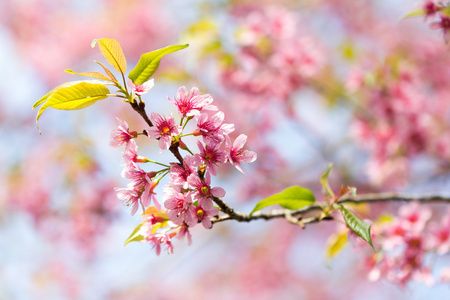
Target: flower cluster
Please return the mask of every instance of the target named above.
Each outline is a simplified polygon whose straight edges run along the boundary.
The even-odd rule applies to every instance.
[[[439,255],[447,254],[450,249],[450,211],[445,214],[441,220],[440,224],[434,223],[427,224],[432,215],[432,211],[427,207],[421,206],[417,202],[402,206],[399,210],[399,214],[397,218],[385,218],[376,223],[372,226],[376,252],[371,254],[365,259],[366,265],[370,270],[368,276],[370,280],[374,281],[381,278],[385,278],[390,281],[403,285],[411,280],[423,282],[428,285],[432,285],[435,280],[431,274],[431,268],[429,256],[434,254]]]
[[[425,62],[419,62],[414,66],[408,61],[399,60],[395,64],[387,62],[369,70],[355,69],[351,72],[347,84],[347,88],[358,101],[363,101],[368,110],[358,110],[353,124],[352,133],[369,152],[370,156],[367,166],[367,173],[372,184],[394,187],[402,186],[408,182],[413,158],[426,154],[445,161],[450,157],[450,141],[447,128],[448,121],[446,115],[448,111],[448,106],[445,95],[447,87],[438,83],[439,79],[432,77],[421,78],[422,68],[425,68]],[[436,89],[436,94],[430,94],[427,90],[426,84],[434,85]]]
[[[222,80],[225,85],[242,93],[247,100],[264,99],[276,99],[280,101],[287,101],[293,94],[306,84],[307,79],[317,75],[324,65],[324,55],[317,41],[304,31],[305,27],[299,24],[297,16],[285,9],[277,6],[268,6],[263,8],[259,7],[245,7],[238,9],[233,13],[238,27],[236,36],[239,49],[236,59],[240,65],[233,65],[223,70]]]
[[[122,176],[132,181],[124,188],[116,188],[119,198],[127,205],[132,207],[131,213],[135,214],[141,204],[145,220],[141,226],[140,233],[142,241],[151,243],[159,255],[162,245],[170,253],[174,250],[170,239],[176,235],[190,239],[189,228],[199,223],[208,229],[212,226],[211,218],[218,215],[219,209],[214,206],[214,201],[221,201],[221,197],[225,196],[225,190],[220,187],[213,187],[211,177],[217,175],[218,168],[228,162],[244,174],[241,164],[256,161],[256,152],[243,149],[248,137],[243,134],[239,135],[232,144],[229,134],[235,130],[233,124],[224,123],[225,114],[212,104],[213,99],[210,95],[200,94],[198,88],[192,88],[189,93],[184,86],[179,88],[177,95],[174,99],[169,99],[177,108],[181,120],[177,122],[172,114],[165,116],[152,112],[149,118],[153,126],[143,132],[150,138],[158,142],[160,152],[169,150],[180,160],[166,165],[137,155],[137,146],[134,139],[139,134],[129,130],[127,123],[119,120],[119,126],[113,133],[111,137],[111,146],[126,145],[123,157],[125,165]],[[163,191],[163,204],[166,211],[159,211],[157,216],[148,210],[152,203],[159,210],[161,207],[155,196],[154,189],[164,175],[169,175],[170,181]],[[137,163],[155,163],[166,167],[158,171],[145,172]],[[181,139],[188,136],[194,138],[198,149],[195,154]],[[192,121],[195,125],[191,132],[185,133],[187,125]],[[188,152],[183,158],[180,153],[179,148]]]

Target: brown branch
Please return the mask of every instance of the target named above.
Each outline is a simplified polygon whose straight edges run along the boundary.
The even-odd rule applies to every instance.
[[[371,193],[354,196],[345,195],[338,200],[338,203],[371,203],[376,202],[399,201],[407,201],[405,202],[417,201],[423,203],[428,203],[445,202],[450,203],[450,196],[430,195],[420,195],[404,194],[393,192],[386,192],[384,193]]]
[[[151,127],[153,126],[153,125],[147,114],[145,110],[145,103],[142,101],[138,102],[134,101],[135,102],[129,102],[132,108],[138,113],[139,113],[146,123]]]
[[[303,218],[302,215],[314,211],[323,211],[322,206],[315,204],[296,210],[280,209],[276,209],[265,212],[258,211],[250,215],[245,213],[237,212],[220,199],[214,197],[213,200],[220,208],[222,212],[228,214],[211,220],[213,224],[225,221],[232,220],[240,222],[248,222],[261,219],[267,220],[279,218],[284,218],[290,222],[296,224],[303,226],[304,224],[315,223],[325,220],[331,220],[332,218],[328,216],[324,217],[318,216],[307,218]],[[371,193],[354,196],[349,195],[345,195],[338,200],[337,203],[355,203],[353,204],[382,202],[395,201],[404,201],[409,202],[416,201],[422,203],[437,203],[441,202],[446,203],[450,203],[450,196],[430,195],[410,195],[392,192],[387,192],[385,193]],[[297,215],[297,219],[293,217]]]
[[[181,164],[183,164],[183,158],[179,152],[179,142],[173,144],[169,147],[169,151],[176,157]]]

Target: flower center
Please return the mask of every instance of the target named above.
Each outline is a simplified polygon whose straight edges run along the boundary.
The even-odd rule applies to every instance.
[[[169,131],[170,133],[170,128],[167,126],[165,126],[161,128],[162,133],[167,134]]]
[[[206,195],[209,194],[209,187],[205,186],[203,186],[200,190],[202,194]]]

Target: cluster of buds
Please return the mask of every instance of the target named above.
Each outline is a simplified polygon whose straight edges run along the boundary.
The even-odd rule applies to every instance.
[[[115,147],[125,144],[125,151],[123,152],[124,168],[122,176],[131,180],[126,188],[116,188],[120,200],[126,205],[131,207],[131,213],[135,214],[139,207],[142,207],[144,219],[137,234],[142,238],[138,240],[152,244],[158,255],[163,247],[170,253],[174,250],[170,239],[175,236],[186,237],[191,240],[189,229],[199,223],[208,229],[212,226],[211,218],[218,215],[219,209],[213,205],[215,201],[221,201],[221,197],[225,196],[225,190],[220,187],[211,187],[211,175],[216,176],[219,167],[228,162],[244,173],[240,163],[249,163],[256,160],[256,152],[243,149],[248,137],[243,134],[239,135],[233,144],[229,136],[235,129],[233,124],[224,123],[224,113],[218,110],[217,106],[212,105],[213,99],[210,95],[200,93],[198,89],[194,87],[188,92],[185,87],[180,87],[175,98],[170,100],[177,108],[181,120],[177,122],[172,114],[165,116],[152,112],[149,119],[153,126],[143,131],[149,138],[158,142],[160,152],[168,150],[175,154],[179,161],[172,162],[168,165],[137,155],[137,146],[134,140],[138,135],[136,131],[130,131],[126,122],[119,120],[119,127],[112,133],[110,145]],[[163,197],[163,210],[153,191],[161,179],[168,174],[171,182],[164,188]],[[142,170],[138,163],[154,163],[164,167],[162,170],[147,172]],[[181,139],[187,136],[197,138],[196,142],[198,149],[195,154]],[[191,121],[195,121],[195,127],[190,133],[185,133],[187,124]],[[179,152],[179,148],[188,152],[183,158]],[[132,86],[133,90],[140,88]]]

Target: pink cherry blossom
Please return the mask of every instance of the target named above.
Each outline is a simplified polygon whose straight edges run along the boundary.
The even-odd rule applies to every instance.
[[[228,155],[228,159],[232,165],[236,167],[240,171],[245,174],[241,167],[241,163],[249,163],[254,162],[257,158],[257,154],[252,151],[243,149],[244,146],[247,140],[247,136],[244,134],[240,134],[236,139],[232,146],[229,136],[226,137],[226,142],[225,146],[229,151]]]
[[[199,147],[200,153],[195,155],[196,160],[198,165],[205,165],[207,170],[210,171],[212,175],[216,176],[217,172],[217,167],[218,165],[226,162],[226,152],[220,149],[220,144],[216,143],[215,144],[211,142],[206,144],[205,146],[199,141],[197,141],[198,149]]]
[[[212,116],[207,115],[209,114],[204,113],[199,116],[196,116],[197,119],[198,135],[202,135],[205,142],[209,141],[215,143],[222,143],[225,136],[234,131],[234,124],[223,124],[224,118],[224,113],[219,111],[219,112]]]
[[[175,188],[178,187],[187,188],[188,182],[187,184],[187,179],[189,175],[196,172],[196,169],[194,165],[195,160],[193,156],[189,154],[184,157],[183,161],[183,165],[182,165],[178,163],[171,163],[170,168],[170,177],[171,179],[170,186]]]
[[[122,176],[132,180],[127,186],[127,188],[114,188],[118,193],[117,195],[119,199],[123,201],[127,206],[132,205],[132,215],[134,215],[138,208],[138,203],[140,203],[144,212],[146,207],[150,206],[152,200],[156,207],[159,209],[160,205],[155,196],[154,188],[157,186],[157,182],[153,182],[151,179],[156,176],[156,172],[146,172],[139,167],[135,162],[130,162],[122,172]]]
[[[197,222],[197,216],[195,212],[195,209],[192,204],[192,197],[191,192],[184,194],[174,191],[168,199],[164,203],[165,208],[167,209],[167,214],[172,222],[178,225],[185,224],[190,227],[195,226]]]
[[[134,215],[138,209],[140,196],[138,192],[134,189],[129,187],[127,188],[114,188],[114,189],[117,193],[117,197],[127,206],[131,206],[131,215]]]
[[[154,79],[151,79],[139,85],[135,86],[131,80],[128,80],[128,84],[131,86],[132,90],[133,93],[139,96],[140,96],[147,93],[154,85]]]
[[[156,254],[159,256],[161,252],[161,248],[164,244],[166,250],[169,254],[173,254],[174,247],[171,241],[171,237],[169,234],[163,233],[157,233],[153,234],[149,234],[149,235],[145,237],[145,241],[150,243],[155,250]]]
[[[130,132],[129,129],[127,122],[119,119],[120,118],[116,118],[119,123],[118,127],[111,133],[110,146],[114,147],[118,147],[125,143],[127,143],[130,139],[138,137],[137,136],[137,132],[135,131]]]
[[[183,226],[180,226],[178,231],[177,232],[176,237],[179,239],[184,239],[186,237],[188,241],[188,245],[190,245],[192,242],[192,236],[190,232],[189,231],[189,227],[187,226],[181,225]]]
[[[439,16],[440,20],[438,21],[433,22],[430,24],[430,28],[434,30],[441,30],[445,42],[448,42],[450,38],[450,17],[446,15],[442,14]]]
[[[213,111],[218,110],[216,106],[212,105],[213,99],[210,95],[207,94],[201,95],[198,88],[194,87],[188,93],[185,87],[183,86],[178,89],[176,98],[173,100],[169,99],[177,108],[179,112],[182,117],[191,117],[195,115],[199,115],[201,110],[206,110]]]
[[[202,225],[207,229],[210,229],[212,225],[210,218],[211,217],[217,216],[219,211],[216,207],[206,207],[208,206],[203,207],[199,205],[200,206],[194,207],[195,211],[198,221],[201,221]]]
[[[133,162],[148,162],[148,159],[144,157],[140,156],[137,155],[138,146],[137,145],[134,140],[129,140],[126,144],[124,152],[122,154],[123,159],[125,163],[125,168],[127,168],[127,164],[128,165]]]
[[[430,234],[426,236],[428,236],[428,248],[432,249],[440,255],[447,254],[450,250],[450,211],[448,211],[444,216],[439,224],[435,223],[430,225]]]
[[[188,182],[192,187],[196,189],[196,190],[192,195],[193,200],[199,202],[199,205],[206,209],[211,209],[213,206],[212,199],[209,197],[221,197],[225,196],[225,189],[218,187],[210,188],[211,181],[211,177],[209,173],[206,173],[203,181],[197,174],[191,174],[188,178]]]
[[[421,205],[416,202],[410,203],[412,204],[402,206],[399,210],[399,214],[400,220],[405,223],[404,227],[411,231],[419,232],[419,233],[423,231],[425,227],[426,223],[431,218],[432,212],[428,207]]]
[[[159,139],[159,143],[160,151],[167,150],[170,148],[172,137],[180,134],[182,130],[181,126],[175,124],[174,118],[171,114],[166,118],[156,113],[152,112],[150,118],[154,126],[147,130],[150,137],[154,139]]]

